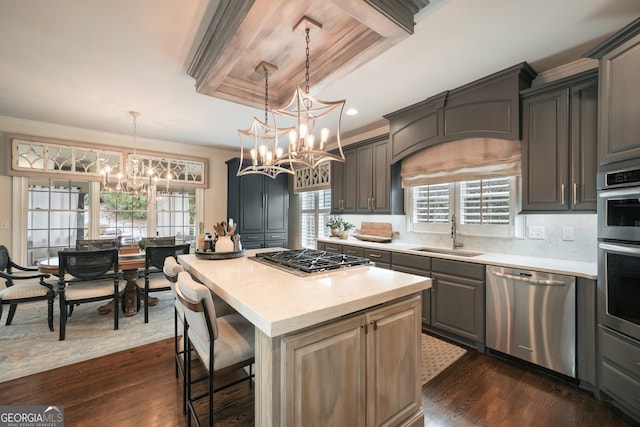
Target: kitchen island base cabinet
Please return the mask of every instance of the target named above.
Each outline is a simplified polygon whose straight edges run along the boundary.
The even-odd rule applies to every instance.
[[[279,422],[272,425],[294,426],[309,425],[389,426],[404,426],[423,425],[423,416],[421,405],[421,386],[419,373],[421,360],[420,339],[421,302],[419,294],[408,298],[359,313],[347,318],[305,331],[282,337],[279,345],[280,365],[273,359],[271,367],[281,375],[273,375],[273,379],[281,378],[280,393],[281,410]]]

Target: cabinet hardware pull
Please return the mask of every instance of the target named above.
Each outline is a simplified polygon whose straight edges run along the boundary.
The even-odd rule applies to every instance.
[[[249,240],[253,239],[257,239],[257,236],[247,236],[248,241]]]
[[[372,322],[373,326],[375,332],[378,328],[377,321],[374,321]]]
[[[281,236],[277,235],[271,235],[271,238],[278,238]]]
[[[633,394],[630,394],[630,397],[634,400],[640,403],[640,397],[637,396]]]
[[[561,186],[561,196],[562,206],[564,206],[566,202],[565,195],[565,186],[564,182]]]
[[[370,256],[368,257],[375,258],[381,258],[381,255],[373,253],[372,253],[368,255]]]
[[[578,203],[577,198],[577,183],[574,182],[573,185],[573,204],[575,207]]]
[[[375,199],[373,196],[371,199],[371,210],[373,211],[375,208]]]
[[[364,328],[364,333],[367,334],[368,332],[368,324],[364,323],[362,325],[361,323],[361,328]]]
[[[631,364],[635,366],[636,367],[640,367],[640,361],[631,361]]]

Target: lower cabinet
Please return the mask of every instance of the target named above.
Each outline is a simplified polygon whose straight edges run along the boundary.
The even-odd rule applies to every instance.
[[[433,258],[432,263],[431,324],[437,331],[450,338],[464,343],[474,345],[480,351],[484,352],[485,334],[485,265],[443,259]]]
[[[601,325],[599,339],[601,361],[600,368],[601,375],[600,382],[601,391],[605,393],[612,398],[614,404],[630,414],[635,420],[640,422],[640,342],[613,331]]]
[[[286,404],[282,414],[284,426],[312,425],[325,426],[339,425],[360,426],[404,426],[422,425],[420,370],[420,296],[414,296],[379,308],[371,309],[345,319],[284,338],[281,345],[283,389],[281,399]]]
[[[391,252],[391,270],[428,277],[431,277],[431,258],[419,255],[408,254],[397,252]],[[422,321],[423,325],[431,325],[431,289],[427,289],[422,292]]]

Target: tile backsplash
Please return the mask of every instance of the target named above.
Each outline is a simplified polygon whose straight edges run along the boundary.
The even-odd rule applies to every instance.
[[[473,236],[460,234],[458,240],[464,244],[463,249],[468,250],[550,258],[557,258],[575,261],[596,262],[597,258],[597,214],[578,214],[546,215],[522,215],[520,219],[524,222],[525,237],[504,238],[500,237]],[[392,224],[393,230],[399,232],[398,241],[419,245],[450,248],[452,244],[452,240],[449,234],[420,233],[408,231],[407,217],[403,215],[343,215],[344,219],[354,224],[359,228],[362,222],[388,222]],[[543,239],[529,239],[526,232],[534,227],[533,231],[541,231],[544,235]]]

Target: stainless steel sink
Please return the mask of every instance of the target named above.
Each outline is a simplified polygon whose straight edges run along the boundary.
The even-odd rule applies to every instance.
[[[473,257],[478,256],[484,254],[481,252],[468,251],[456,249],[433,248],[427,247],[419,247],[417,248],[413,248],[412,250],[431,253],[438,254],[452,255],[456,256],[467,257]]]

